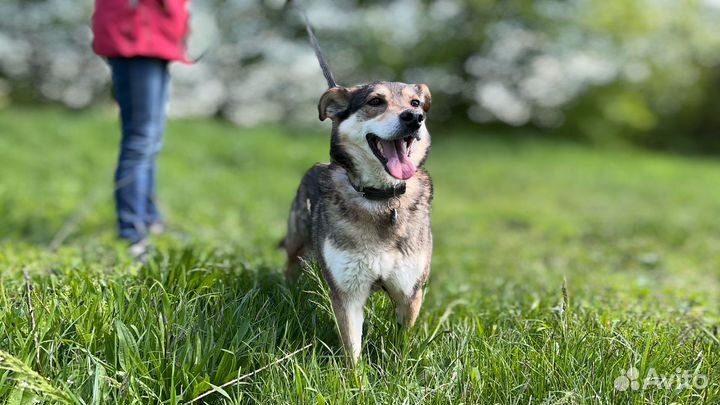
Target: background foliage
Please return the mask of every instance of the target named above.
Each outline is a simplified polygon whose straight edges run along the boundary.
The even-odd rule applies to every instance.
[[[465,121],[566,129],[568,133],[602,142],[625,140],[648,145],[707,151],[720,151],[720,102],[714,96],[720,88],[720,29],[720,2],[716,0],[574,0],[504,1],[482,0],[400,0],[396,1],[318,0],[303,2],[342,85],[383,79],[428,82],[435,98],[433,123]],[[240,124],[249,125],[265,122],[315,122],[314,104],[325,86],[296,13],[283,13],[283,0],[210,0],[193,2],[193,33],[189,43],[192,57],[204,56],[195,66],[174,66],[175,86],[171,111],[176,115],[222,116]],[[101,59],[92,54],[90,29],[91,3],[68,0],[4,0],[0,5],[0,14],[14,17],[0,20],[0,101],[50,100],[79,109],[108,99],[108,71]]]

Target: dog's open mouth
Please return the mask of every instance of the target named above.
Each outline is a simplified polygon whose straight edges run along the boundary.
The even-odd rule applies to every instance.
[[[412,135],[389,141],[381,138],[374,134],[368,133],[366,137],[370,148],[375,155],[383,165],[386,171],[392,176],[401,180],[406,180],[412,177],[416,173],[416,168],[410,157],[415,136]]]

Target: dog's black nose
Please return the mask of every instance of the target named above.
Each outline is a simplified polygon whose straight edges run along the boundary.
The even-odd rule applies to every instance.
[[[416,112],[412,110],[405,110],[398,116],[404,124],[409,127],[415,129],[419,128],[424,119],[424,113],[420,112]]]

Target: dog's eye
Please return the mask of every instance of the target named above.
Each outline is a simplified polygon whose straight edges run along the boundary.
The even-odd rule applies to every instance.
[[[418,100],[412,100],[410,103],[412,107],[416,107],[416,108],[420,106],[420,101]]]
[[[376,97],[371,99],[367,102],[368,105],[373,106],[379,106],[383,104],[384,102],[384,100],[382,98]]]

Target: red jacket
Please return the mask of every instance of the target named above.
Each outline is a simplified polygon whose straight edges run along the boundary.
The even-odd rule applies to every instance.
[[[188,62],[185,52],[185,39],[189,29],[189,14],[186,8],[187,0],[96,0],[92,23],[93,33],[93,49],[99,55],[107,57],[128,57],[141,56]]]

